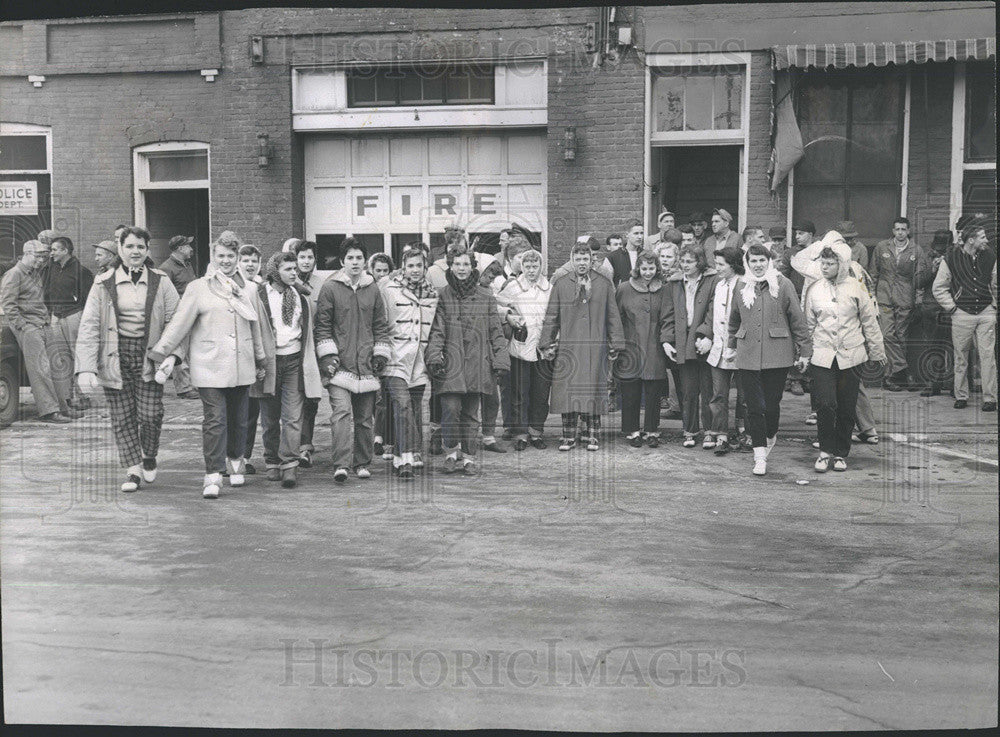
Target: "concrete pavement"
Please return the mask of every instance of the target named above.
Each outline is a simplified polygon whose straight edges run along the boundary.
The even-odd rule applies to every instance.
[[[292,491],[257,478],[213,501],[200,499],[200,403],[170,399],[158,482],[129,497],[116,492],[120,478],[108,424],[98,411],[66,428],[21,422],[0,433],[0,547],[6,720],[12,722],[262,727],[506,727],[607,730],[849,729],[988,726],[997,723],[997,569],[996,416],[951,409],[951,399],[879,394],[884,444],[855,448],[846,474],[814,474],[807,398],[785,397],[781,437],[764,480],[752,476],[747,453],[724,457],[679,447],[676,422],[665,423],[672,440],[659,449],[632,449],[608,435],[599,453],[536,451],[484,457],[481,478],[443,477],[431,470],[411,484],[399,484],[378,464],[371,479],[333,486],[327,426],[318,427],[318,463]]]

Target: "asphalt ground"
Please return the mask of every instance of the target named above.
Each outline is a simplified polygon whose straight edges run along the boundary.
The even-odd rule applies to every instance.
[[[401,483],[376,462],[371,480],[333,484],[325,408],[317,432],[317,462],[291,491],[254,476],[243,489],[224,488],[219,500],[201,499],[200,402],[168,398],[158,481],[129,496],[116,491],[121,479],[108,421],[99,406],[67,427],[22,421],[0,432],[0,554],[5,719],[9,722],[255,727],[507,727],[588,730],[751,730],[983,727],[997,724],[998,528],[996,414],[951,409],[951,398],[874,392],[883,443],[854,448],[847,473],[814,474],[807,397],[785,396],[779,441],[764,479],[750,475],[751,455],[680,448],[679,423],[666,420],[666,443],[658,449],[631,449],[616,435],[617,414],[607,415],[601,451],[484,453],[480,477],[442,476],[432,465],[412,483]]]

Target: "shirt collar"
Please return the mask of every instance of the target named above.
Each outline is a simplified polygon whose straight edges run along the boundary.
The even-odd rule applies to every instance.
[[[132,281],[129,272],[125,271],[123,266],[119,265],[115,271],[115,280],[116,284],[119,284]],[[148,270],[144,265],[138,283],[148,284]]]

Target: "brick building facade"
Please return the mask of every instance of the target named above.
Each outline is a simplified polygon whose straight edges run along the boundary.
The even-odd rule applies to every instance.
[[[154,259],[163,258],[170,235],[194,232],[202,248],[224,228],[271,253],[289,235],[317,238],[326,252],[347,232],[366,237],[369,246],[394,251],[402,240],[418,236],[437,244],[444,220],[454,218],[487,238],[513,219],[537,236],[552,270],[579,233],[610,234],[638,216],[651,228],[663,204],[678,212],[681,223],[694,206],[726,205],[743,224],[786,225],[795,214],[815,220],[822,232],[844,217],[858,221],[864,238],[885,237],[896,214],[910,215],[921,243],[983,197],[995,175],[995,140],[983,139],[981,118],[995,125],[995,95],[986,101],[995,76],[995,26],[992,3],[904,3],[899,2],[558,8],[528,10],[270,9],[0,23],[0,187],[6,185],[0,215],[2,258],[10,259],[21,242],[49,224],[82,244],[105,239],[116,223],[143,223],[154,233]],[[771,168],[776,81],[788,74],[806,156],[773,190]],[[893,64],[834,63],[840,50],[867,42],[901,48]],[[925,58],[906,57],[911,42],[958,40]],[[808,43],[831,55],[821,70]]]

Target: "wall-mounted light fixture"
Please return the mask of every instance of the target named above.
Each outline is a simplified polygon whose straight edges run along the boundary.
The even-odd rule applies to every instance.
[[[576,129],[574,126],[570,126],[565,129],[563,138],[564,160],[569,161],[575,160],[577,144],[577,138]]]
[[[260,132],[257,136],[258,166],[262,168],[269,165],[272,154],[272,149],[269,140],[268,135]]]

